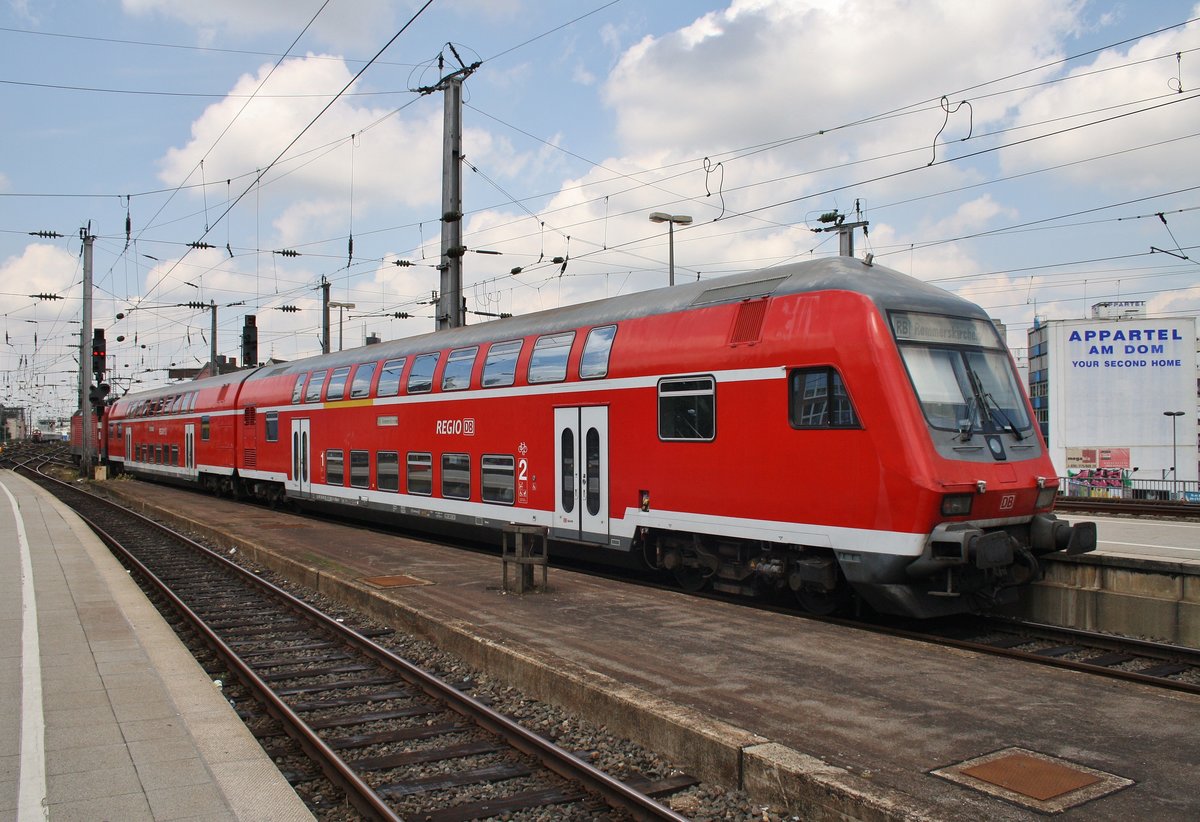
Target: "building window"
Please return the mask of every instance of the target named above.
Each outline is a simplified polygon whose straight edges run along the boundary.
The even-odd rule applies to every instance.
[[[600,378],[607,375],[610,352],[616,331],[616,326],[595,327],[590,331],[585,342],[581,358],[579,370],[579,376],[584,379]]]
[[[326,397],[326,401],[334,401],[343,399],[345,395],[346,384],[350,370],[350,366],[334,369],[329,376]]]
[[[407,456],[407,490],[409,494],[432,495],[432,455],[428,453],[420,453],[410,452]]]
[[[715,436],[715,378],[706,376],[662,380],[659,384],[658,419],[659,437],[663,440],[712,440]]]
[[[470,457],[466,454],[442,454],[442,476],[441,480],[442,494],[443,498],[470,499]]]
[[[478,347],[467,348],[450,351],[443,374],[442,391],[462,390],[470,387],[471,374],[478,349]]]
[[[410,372],[407,385],[407,393],[411,394],[431,392],[433,383],[433,377],[440,354],[436,353],[430,353],[416,357]]]
[[[313,372],[307,386],[305,397],[305,402],[308,403],[320,401],[323,384],[327,373],[325,370],[321,370]]]
[[[331,449],[326,451],[326,483],[332,485],[345,485],[344,468],[344,451]]]
[[[399,457],[398,452],[376,452],[376,483],[378,490],[399,492]]]
[[[278,420],[278,412],[273,411],[271,412],[266,412],[264,416],[265,424],[265,440],[268,442],[277,442],[279,429]]]
[[[370,488],[369,452],[364,450],[352,450],[350,453],[350,485],[354,487],[363,488]]]
[[[370,388],[376,367],[376,363],[372,362],[358,365],[355,371],[350,396],[353,399],[369,397],[370,393]]]
[[[481,493],[483,501],[488,502],[510,505],[514,504],[515,492],[515,480],[514,457],[503,455],[483,455],[481,465],[482,480]]]
[[[857,428],[859,424],[851,402],[839,373],[831,368],[817,368],[793,371],[790,376],[789,407],[789,417],[791,425],[796,428]]]
[[[517,360],[521,351],[522,341],[514,340],[494,344],[490,346],[485,362],[481,382],[483,388],[509,386],[514,385]]]
[[[575,331],[544,336],[536,340],[530,360],[528,378],[528,383],[540,383],[561,381],[565,379],[568,359]]]
[[[399,393],[400,379],[406,363],[406,358],[385,361],[377,388],[377,397],[395,396]]]

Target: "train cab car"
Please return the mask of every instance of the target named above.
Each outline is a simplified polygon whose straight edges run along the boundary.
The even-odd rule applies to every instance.
[[[882,612],[921,616],[977,610],[1005,600],[1039,574],[1037,556],[1054,550],[1087,551],[1095,545],[1094,525],[1064,523],[1051,513],[1058,482],[1009,355],[988,316],[976,305],[898,272],[851,258],[831,258],[603,300],[261,368],[192,384],[197,403],[163,407],[172,388],[128,398],[134,421],[149,416],[125,447],[145,474],[177,468],[155,440],[179,436],[179,425],[207,425],[208,437],[196,444],[199,481],[276,502],[286,498],[428,530],[468,531],[491,538],[509,522],[545,528],[556,552],[670,571],[682,585],[753,595],[790,591],[811,610],[828,611],[857,598]]]
[[[121,398],[112,405],[107,414],[110,463],[132,474],[198,486],[214,491],[234,493],[236,480],[235,439],[238,434],[238,414],[235,410],[237,393],[248,372],[243,371],[166,387]]]

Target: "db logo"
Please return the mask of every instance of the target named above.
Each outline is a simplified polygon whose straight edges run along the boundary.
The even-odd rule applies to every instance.
[[[1013,510],[1015,506],[1016,494],[1010,494],[1002,496],[999,507],[1001,511]]]

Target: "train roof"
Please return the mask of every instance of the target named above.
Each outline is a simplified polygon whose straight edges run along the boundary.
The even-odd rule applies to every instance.
[[[121,399],[142,399],[267,377],[397,357],[592,326],[760,297],[831,291],[856,292],[873,300],[881,309],[910,310],[984,318],[988,315],[974,304],[944,290],[884,266],[870,265],[857,258],[839,256],[821,258],[561,307],[475,325],[436,331],[383,343],[261,367],[132,394]]]
[[[361,348],[351,349],[259,368],[251,379],[359,363],[365,359],[379,360],[428,352],[604,324],[770,295],[774,296],[836,290],[864,294],[883,309],[900,309],[986,318],[986,313],[973,303],[890,268],[868,264],[859,259],[839,256],[812,260],[561,307],[475,325],[436,331]]]

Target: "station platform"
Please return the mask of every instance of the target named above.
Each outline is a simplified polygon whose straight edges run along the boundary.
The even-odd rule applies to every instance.
[[[494,554],[477,553],[127,479],[97,483],[113,495],[249,556],[295,581],[420,635],[537,697],[566,707],[673,759],[677,765],[702,778],[743,787],[765,804],[815,820],[1032,820],[1048,814],[1079,820],[1193,820],[1200,817],[1195,771],[1200,759],[1200,698],[834,626],[733,604],[575,573],[551,564],[548,588],[518,596],[502,588],[499,538]]]
[[[221,694],[105,546],[74,514],[33,484],[8,470],[0,470],[0,721],[0,817],[21,822],[81,820],[309,820],[313,818]]]

